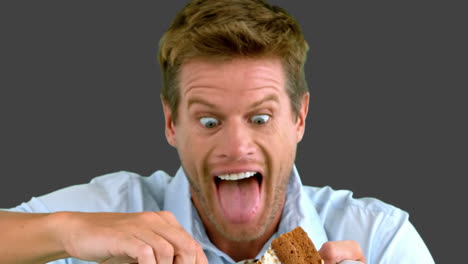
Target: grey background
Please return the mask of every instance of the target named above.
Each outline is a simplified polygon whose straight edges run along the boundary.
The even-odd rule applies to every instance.
[[[375,197],[406,210],[436,259],[448,263],[458,261],[456,240],[464,226],[462,219],[463,186],[459,180],[467,176],[466,119],[466,27],[462,20],[463,10],[445,1],[443,5],[428,2],[362,1],[272,1],[284,7],[297,18],[311,47],[306,69],[311,93],[311,102],[305,138],[299,147],[297,165],[305,183],[317,186],[331,185],[334,189],[352,189],[357,197]],[[126,170],[148,175],[159,168],[174,174],[179,165],[176,151],[167,144],[164,137],[162,108],[159,99],[160,76],[156,58],[158,40],[176,13],[187,1],[160,2],[154,1],[3,1],[0,5],[0,173],[0,208],[12,207],[31,198],[69,185],[89,182],[91,178],[114,171]]]

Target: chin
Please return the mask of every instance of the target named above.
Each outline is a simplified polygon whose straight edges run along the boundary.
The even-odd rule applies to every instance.
[[[265,225],[244,225],[242,226],[236,225],[217,230],[221,233],[228,239],[232,241],[241,242],[250,241],[255,240],[262,236],[265,233],[266,227]]]
[[[225,218],[221,219],[211,219],[211,221],[216,230],[226,238],[232,241],[240,242],[249,241],[255,240],[264,235],[267,228],[271,222],[266,219],[259,219],[262,217],[257,217],[257,218],[247,222],[239,223],[233,223],[228,221],[227,222]]]

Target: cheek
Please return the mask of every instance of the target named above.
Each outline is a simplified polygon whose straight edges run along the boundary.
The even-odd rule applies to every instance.
[[[209,141],[205,140],[205,137],[200,137],[190,129],[186,129],[182,133],[177,134],[177,144],[176,146],[182,165],[188,174],[190,174],[192,179],[198,178],[205,174],[206,163],[209,151]]]
[[[281,182],[280,185],[283,185],[285,180],[288,179],[295,159],[297,146],[296,136],[295,132],[294,127],[291,122],[284,122],[281,126],[276,128],[278,132],[276,136],[275,140],[270,140],[275,143],[274,149],[270,150],[272,151],[271,155],[273,155],[274,162],[277,163],[280,176],[277,181]]]
[[[271,128],[268,133],[262,133],[258,138],[258,143],[260,146],[272,172],[276,172],[287,178],[295,158],[297,145],[293,127],[291,123],[282,122],[284,123],[280,123],[272,124]],[[277,178],[278,181],[282,182],[283,176],[281,178]]]
[[[181,128],[176,135],[177,142],[176,147],[179,157],[183,166],[187,173],[191,175],[195,175],[195,160],[197,156],[195,153],[196,151],[196,147],[189,147],[193,145],[193,140],[190,134],[185,132],[188,130]]]
[[[290,152],[295,150],[297,143],[297,135],[292,122],[284,121],[283,119],[283,122],[275,124],[272,128],[273,131],[275,131],[275,139],[271,141],[274,142],[277,146],[277,148],[281,149],[283,154],[288,156],[292,153]]]
[[[176,147],[180,154],[182,159],[182,156],[193,156],[193,152],[197,152],[198,145],[197,142],[197,137],[193,132],[194,130],[188,125],[188,121],[184,119],[177,128],[176,133],[176,138],[177,142]]]

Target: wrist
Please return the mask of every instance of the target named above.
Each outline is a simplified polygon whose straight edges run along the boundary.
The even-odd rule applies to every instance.
[[[51,245],[51,253],[47,259],[49,261],[66,258],[71,256],[66,249],[66,235],[69,230],[70,216],[71,213],[67,212],[59,212],[48,214],[45,218],[45,229],[50,237]]]

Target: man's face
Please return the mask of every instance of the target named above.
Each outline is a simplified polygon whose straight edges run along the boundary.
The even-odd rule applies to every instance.
[[[213,231],[230,240],[241,241],[256,239],[278,222],[285,199],[285,191],[295,157],[296,146],[302,137],[308,104],[308,93],[302,100],[303,105],[296,119],[291,109],[290,99],[287,94],[283,68],[279,59],[235,59],[227,62],[216,62],[205,60],[193,60],[182,65],[180,75],[180,102],[177,122],[174,124],[168,105],[164,105],[166,121],[166,135],[169,143],[177,148],[185,172],[191,184],[192,200],[209,232]]]

